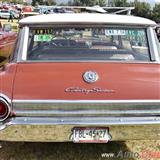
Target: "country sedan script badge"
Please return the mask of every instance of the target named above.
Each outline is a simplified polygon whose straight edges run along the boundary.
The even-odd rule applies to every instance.
[[[84,81],[88,83],[92,83],[96,82],[99,78],[98,74],[96,72],[92,71],[86,71],[83,75],[83,77]]]
[[[69,87],[65,89],[65,92],[72,93],[82,93],[86,94],[93,93],[115,93],[115,91],[111,89],[105,89],[98,87],[93,88],[89,89],[84,88],[80,87]]]

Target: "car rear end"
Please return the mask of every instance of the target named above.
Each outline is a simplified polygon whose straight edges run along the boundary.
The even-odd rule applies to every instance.
[[[13,85],[11,89],[7,84],[2,87],[1,102],[1,113],[5,119],[1,119],[0,132],[0,140],[21,141],[72,141],[78,143],[105,143],[110,140],[149,139],[160,139],[160,70],[158,45],[158,41],[154,32],[154,24],[143,24],[139,25],[133,24],[126,24],[123,26],[115,22],[113,23],[99,23],[95,21],[88,23],[82,17],[83,21],[74,23],[69,21],[59,23],[57,19],[64,15],[55,15],[53,23],[21,23],[20,36],[15,49],[16,53],[12,57],[10,67],[1,73],[2,83],[8,80]],[[103,18],[103,15],[95,15],[96,18]],[[12,92],[9,96],[5,94]],[[9,114],[5,115],[6,110]]]

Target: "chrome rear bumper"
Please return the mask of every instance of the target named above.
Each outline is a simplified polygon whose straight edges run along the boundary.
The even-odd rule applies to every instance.
[[[100,118],[94,117],[55,117],[57,118],[49,117],[20,117],[12,118],[4,123],[0,125],[0,140],[5,141],[35,141],[48,142],[46,141],[53,142],[72,141],[71,137],[72,135],[72,129],[75,127],[109,127],[109,132],[112,137],[112,140],[141,140],[148,139],[146,140],[156,139],[156,140],[160,139],[160,117],[152,116],[154,117],[98,117]]]

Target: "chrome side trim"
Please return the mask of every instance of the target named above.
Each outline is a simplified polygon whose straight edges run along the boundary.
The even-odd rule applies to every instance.
[[[160,115],[160,100],[13,100],[13,107],[14,111],[16,114],[16,116],[29,116],[36,117],[41,116],[58,117],[58,116],[65,117],[70,117],[68,116],[75,117],[84,117],[88,116],[90,117],[115,116],[115,117],[122,116],[139,116]]]
[[[8,122],[4,123],[3,125],[24,125],[28,124],[29,125],[51,125],[49,124],[58,125],[62,125],[66,124],[71,125],[108,125],[136,125],[155,124],[160,124],[160,117],[152,116],[154,117],[82,117],[60,117],[53,118],[47,117],[19,117],[13,118]]]
[[[157,41],[156,43],[154,32],[153,27],[149,27],[147,30],[148,35],[148,39],[150,48],[151,60],[153,61],[160,62],[160,60],[158,50]]]
[[[149,104],[149,103],[153,104],[157,103],[160,104],[160,99],[146,100],[50,100],[52,99],[44,100],[25,100],[13,99],[13,103],[25,103],[23,104],[28,103],[44,103],[42,104],[49,103],[57,103],[64,104],[62,103],[67,104],[65,103],[70,104],[68,103],[74,104],[78,103],[79,104],[86,104],[84,103],[93,104],[106,104],[104,103],[111,104],[136,104],[134,105],[139,104]]]
[[[126,62],[111,60],[112,61],[98,60],[30,60],[22,61],[21,59],[20,63],[26,63],[24,64],[32,63],[36,63],[34,64],[39,63],[47,63],[45,62],[50,63],[94,63],[92,62],[96,63],[94,62],[101,63],[109,63],[124,64],[159,64],[159,62],[155,61],[124,61]]]
[[[21,59],[24,60],[28,59],[27,58],[27,53],[28,41],[29,31],[29,27],[25,26],[24,29],[24,37],[22,51],[22,55]]]
[[[127,118],[121,117],[117,118],[113,117],[108,117],[94,118],[96,117],[89,118],[85,117],[85,118],[80,117],[56,118],[41,117],[37,118],[33,117],[18,117],[10,119],[7,123],[0,124],[0,140],[15,141],[39,141],[58,142],[71,141],[72,129],[75,127],[109,127],[109,132],[112,136],[112,140],[139,140],[146,139],[148,140],[153,139],[157,140],[160,139],[160,117],[125,117]]]
[[[20,62],[22,58],[23,51],[24,39],[25,31],[25,27],[21,28],[20,27],[19,36],[21,37],[18,37],[20,42],[19,41],[19,45],[17,49],[17,56],[15,58],[15,62]]]
[[[0,93],[0,98],[1,98],[5,99],[7,103],[11,104],[11,99],[9,97],[2,93]]]
[[[82,117],[86,116],[91,117],[97,116],[95,117],[101,117],[106,116],[104,117],[111,116],[118,117],[123,115],[124,117],[129,116],[147,116],[160,115],[160,109],[150,110],[123,110],[125,111],[119,110],[104,110],[98,109],[100,110],[95,110],[89,109],[91,110],[68,110],[70,111],[63,110],[16,110],[16,116],[36,117],[70,117]]]

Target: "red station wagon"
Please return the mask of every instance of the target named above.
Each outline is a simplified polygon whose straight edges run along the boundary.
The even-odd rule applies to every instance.
[[[76,143],[105,143],[111,140],[121,140],[160,139],[160,50],[158,41],[155,31],[156,23],[148,19],[132,16],[104,14],[75,13],[71,14],[63,14],[41,15],[24,18],[20,22],[20,29],[14,52],[11,56],[9,63],[1,67],[0,74],[0,140],[5,141],[72,141]]]

